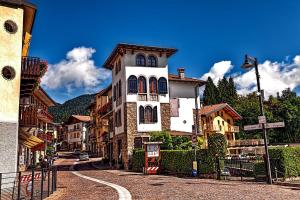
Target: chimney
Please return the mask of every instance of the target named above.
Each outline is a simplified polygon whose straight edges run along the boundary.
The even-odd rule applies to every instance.
[[[178,68],[177,71],[178,71],[178,75],[180,79],[184,79],[185,77],[185,69],[183,68]]]

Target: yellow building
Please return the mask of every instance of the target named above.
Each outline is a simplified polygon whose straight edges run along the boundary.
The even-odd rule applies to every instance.
[[[113,136],[113,125],[112,104],[112,87],[110,84],[108,87],[102,90],[98,93],[96,95],[96,106],[95,131],[97,146],[97,152],[99,156],[108,158],[110,154],[111,150],[111,139]]]
[[[207,106],[204,106],[200,109],[202,130],[204,136],[205,142],[205,146],[207,146],[207,139],[211,134],[218,133],[222,133],[226,138],[229,143],[233,141],[235,141],[235,134],[239,132],[239,126],[234,126],[234,122],[243,118],[230,106],[226,103],[222,103],[220,104],[211,105]]]
[[[22,1],[0,0],[0,39],[1,43],[0,48],[0,126],[1,139],[0,142],[0,172],[10,172],[17,171],[18,122],[19,116],[19,101],[20,93],[31,91],[35,84],[29,86],[23,91],[20,90],[20,85],[22,81],[22,76],[23,67],[21,63],[22,56],[27,56],[31,34],[36,12],[35,6],[29,3]]]

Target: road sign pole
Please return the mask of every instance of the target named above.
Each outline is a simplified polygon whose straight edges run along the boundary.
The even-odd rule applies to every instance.
[[[263,135],[265,151],[266,159],[266,164],[267,178],[267,182],[268,184],[272,184],[272,180],[271,171],[269,155],[268,148],[267,132],[266,129],[264,122],[262,125]],[[257,59],[255,59],[255,63],[254,63],[256,75],[257,83],[257,87],[259,94],[259,101],[261,116],[265,116],[264,113],[263,105],[262,92],[260,86],[260,76],[258,70],[258,66]]]

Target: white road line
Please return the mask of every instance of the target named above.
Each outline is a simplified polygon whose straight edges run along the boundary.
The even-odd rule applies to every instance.
[[[106,185],[115,189],[116,190],[117,190],[119,196],[119,200],[131,200],[132,198],[130,192],[125,188],[121,186],[108,182],[93,178],[80,174],[79,172],[73,171],[73,174],[85,179],[96,182],[102,184]],[[78,164],[77,163],[76,161],[73,166],[71,166],[70,170],[74,170],[74,165]]]

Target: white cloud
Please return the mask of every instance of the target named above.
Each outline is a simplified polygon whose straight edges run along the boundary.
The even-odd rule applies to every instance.
[[[109,70],[102,68],[97,68],[97,67],[92,59],[92,55],[95,53],[95,49],[91,48],[81,47],[77,47],[68,52],[65,59],[56,64],[49,64],[48,70],[42,79],[42,85],[50,89],[54,89],[65,88],[70,93],[76,89],[80,89],[82,88],[88,92],[93,92],[97,90],[102,82],[110,78],[111,73]]]
[[[233,68],[233,64],[232,66],[231,61],[220,61],[222,62],[215,63],[208,73],[204,74],[201,78],[203,80],[208,80],[206,79],[210,76],[216,85],[218,81],[218,80],[223,78],[225,74],[227,74]]]
[[[300,85],[300,55],[294,56],[293,63],[279,62],[272,62],[267,60],[258,66],[261,79],[260,78],[261,87],[265,92],[265,96],[275,95],[283,90],[287,88],[294,89]],[[215,83],[226,74],[227,74],[233,77],[236,84],[238,93],[244,95],[253,92],[257,90],[255,71],[253,67],[251,70],[241,73],[229,73],[233,67],[230,61],[223,61],[214,64],[214,65],[209,72],[203,75],[201,79],[205,80],[210,75]],[[216,71],[219,70],[219,72]]]

